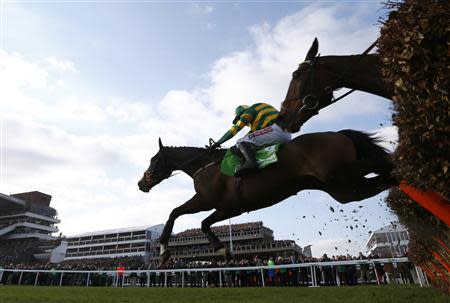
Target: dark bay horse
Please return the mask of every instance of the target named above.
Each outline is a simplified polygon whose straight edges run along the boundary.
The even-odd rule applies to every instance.
[[[146,192],[166,178],[170,177],[173,171],[181,170],[193,178],[195,191],[195,195],[182,205],[172,210],[160,238],[161,247],[160,252],[164,263],[169,259],[168,242],[176,219],[181,215],[216,209],[213,213],[202,221],[201,228],[214,248],[227,256],[229,252],[210,229],[211,224],[251,211],[267,207],[280,202],[304,189],[314,189],[326,192],[341,203],[357,201],[371,197],[389,188],[395,182],[390,175],[392,168],[389,154],[377,144],[377,140],[365,133],[352,130],[345,130],[338,132],[329,132],[304,134],[283,145],[280,150],[278,162],[259,171],[243,176],[240,183],[235,178],[221,174],[219,161],[223,158],[225,150],[217,150],[211,154],[206,148],[182,147],[164,147],[160,139],[158,152],[151,160],[151,164],[138,184],[140,190]],[[369,178],[364,177],[370,173],[377,173],[376,177]]]
[[[313,116],[318,114],[319,110],[330,105],[334,102],[333,97],[333,92],[342,87],[368,92],[391,100],[394,94],[392,83],[387,83],[382,78],[380,57],[376,54],[371,54],[340,56],[317,56],[318,50],[318,41],[316,37],[307,54],[304,62],[300,63],[298,68],[293,74],[285,100],[282,102],[280,115],[282,120],[279,124],[283,128],[293,132],[299,131],[300,127]]]

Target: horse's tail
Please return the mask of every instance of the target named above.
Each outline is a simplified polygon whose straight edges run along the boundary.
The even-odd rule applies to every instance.
[[[358,160],[370,159],[374,159],[385,160],[390,161],[390,153],[383,147],[378,144],[383,141],[382,139],[373,137],[375,135],[372,133],[367,133],[360,131],[352,130],[348,129],[339,131],[339,132],[351,139],[355,147],[357,155]]]

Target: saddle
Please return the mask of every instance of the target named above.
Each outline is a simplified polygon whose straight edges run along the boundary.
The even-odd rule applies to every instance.
[[[274,144],[274,145],[258,147],[255,157],[258,165],[258,169],[262,169],[267,166],[277,162],[278,158],[277,154],[281,144]],[[244,158],[234,152],[230,149],[228,149],[225,154],[220,167],[222,174],[229,176],[234,176],[235,172],[242,162]]]

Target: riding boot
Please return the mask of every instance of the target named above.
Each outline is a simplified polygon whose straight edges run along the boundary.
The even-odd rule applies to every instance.
[[[240,151],[243,155],[245,159],[245,160],[243,164],[239,166],[234,175],[237,176],[241,176],[246,172],[253,169],[257,168],[257,162],[255,156],[255,148],[253,144],[246,142],[242,142],[244,143],[237,144],[237,146]]]

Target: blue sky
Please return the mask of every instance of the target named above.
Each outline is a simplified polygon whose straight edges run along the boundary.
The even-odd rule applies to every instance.
[[[191,180],[182,174],[164,182],[149,194],[139,193],[136,183],[157,148],[157,138],[162,137],[165,144],[203,146],[210,137],[218,138],[230,126],[234,107],[240,104],[264,101],[279,106],[286,93],[292,71],[303,59],[314,37],[318,36],[322,55],[360,53],[377,38],[379,27],[376,23],[383,10],[378,2],[134,2],[28,2],[2,1],[0,68],[0,115],[3,131],[1,192],[6,194],[36,189],[51,194],[62,221],[59,228],[66,235],[101,229],[164,223],[171,209],[188,199],[193,193]],[[313,244],[313,254],[357,252],[361,250],[370,230],[374,230],[394,220],[382,200],[384,194],[362,202],[340,205],[324,193],[305,191],[278,205],[235,218],[233,222],[262,221],[275,231],[276,239],[296,239],[300,246]],[[387,139],[395,138],[396,132],[390,125],[390,105],[387,100],[362,93],[355,93],[343,101],[323,111],[303,128],[302,132],[309,132],[350,128],[379,132]],[[206,213],[179,218],[175,225],[175,232],[199,226]],[[361,222],[357,228],[349,229],[351,219],[354,226]]]

